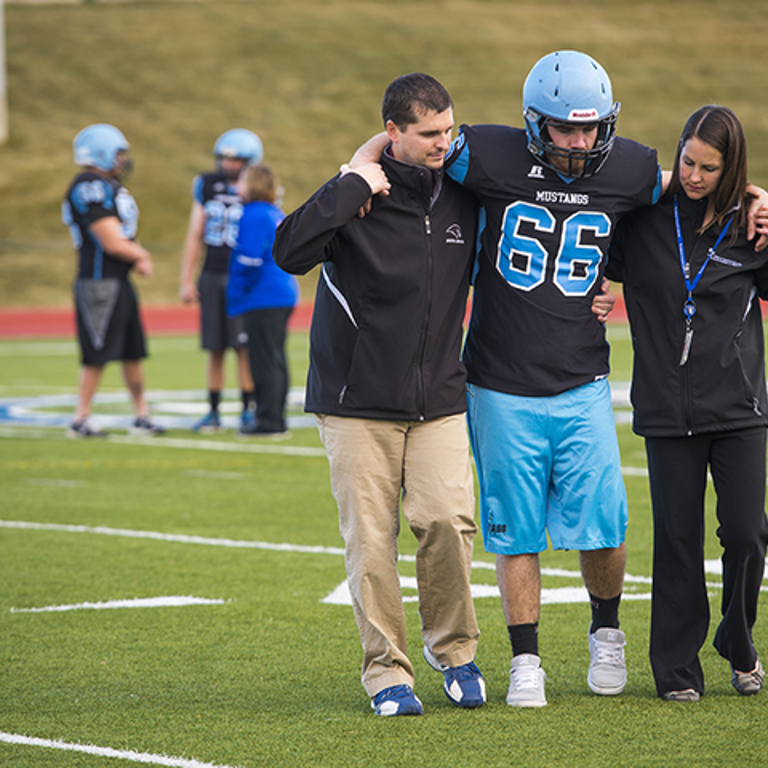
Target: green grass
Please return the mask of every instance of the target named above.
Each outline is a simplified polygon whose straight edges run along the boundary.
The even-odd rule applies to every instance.
[[[616,98],[622,102],[619,131],[658,148],[662,162],[668,165],[685,118],[703,103],[720,102],[732,107],[744,122],[750,142],[751,180],[768,187],[768,114],[765,109],[764,50],[768,24],[763,3],[752,0],[641,0],[637,2],[550,0],[546,3],[502,0],[440,0],[369,2],[358,0],[328,0],[153,2],[54,4],[5,3],[10,141],[0,149],[0,299],[3,305],[68,305],[74,258],[60,219],[60,201],[75,170],[71,158],[71,138],[86,124],[103,120],[119,125],[132,143],[136,169],[129,185],[141,208],[140,236],[156,257],[156,274],[140,284],[144,303],[176,302],[181,248],[189,212],[191,176],[212,166],[211,149],[218,134],[236,125],[254,128],[264,140],[267,160],[274,165],[286,188],[286,209],[292,210],[333,173],[363,140],[380,129],[379,102],[388,81],[412,70],[427,71],[443,81],[455,97],[457,122],[521,123],[520,87],[532,64],[545,53],[563,47],[583,49],[597,57],[611,73]],[[302,284],[308,299],[310,281]]]
[[[547,604],[542,608],[541,645],[548,676],[548,707],[538,711],[515,711],[504,704],[510,651],[498,598],[475,600],[482,634],[477,660],[488,680],[489,705],[472,713],[453,709],[442,692],[440,678],[421,661],[417,604],[405,603],[411,651],[417,670],[416,690],[427,708],[425,718],[375,719],[359,681],[360,648],[351,608],[320,602],[345,579],[337,517],[324,457],[208,451],[211,440],[177,430],[150,443],[65,441],[62,431],[1,427],[2,520],[155,532],[180,536],[325,547],[328,553],[228,547],[71,531],[0,529],[0,732],[186,758],[230,766],[563,766],[669,766],[682,752],[696,766],[760,765],[765,745],[766,698],[741,699],[730,686],[728,666],[707,642],[701,653],[708,693],[697,705],[668,705],[656,698],[648,662],[649,602],[624,599],[621,622],[628,636],[629,685],[621,698],[594,697],[586,686],[588,606]],[[0,345],[0,397],[74,391],[76,359],[61,342],[5,342]],[[155,338],[147,375],[152,389],[181,390],[198,381],[202,356],[191,337]],[[627,572],[634,576],[650,576],[652,542],[647,478],[626,473],[630,505]],[[12,609],[184,594],[227,601],[220,605],[48,613],[11,613]],[[0,742],[0,766],[97,768],[118,763],[103,757]],[[628,378],[630,353],[625,326],[610,326],[615,382]],[[643,443],[623,424],[618,428],[624,468],[644,468]],[[287,442],[253,441],[273,448],[320,447],[315,429],[295,429]],[[302,384],[306,365],[306,335],[290,335],[294,385]],[[576,553],[545,553],[543,567],[577,570]],[[707,557],[719,556],[711,503]],[[579,579],[544,576],[544,588],[579,585]],[[761,616],[754,635],[759,649],[768,647],[765,617]],[[473,569],[473,583],[493,585],[493,570]],[[123,387],[113,366],[101,391],[118,391]],[[413,536],[402,532],[401,552],[414,554]],[[478,538],[474,560],[492,563]],[[712,588],[712,613],[718,617],[720,590]],[[215,440],[235,447],[241,445],[229,432]],[[648,590],[648,585],[627,583],[627,595]],[[413,563],[400,565],[402,576],[415,576]],[[189,439],[191,448],[172,447],[177,438]]]

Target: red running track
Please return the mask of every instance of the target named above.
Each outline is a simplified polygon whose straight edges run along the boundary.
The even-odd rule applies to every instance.
[[[13,309],[0,309],[0,339],[15,339],[49,337],[75,337],[76,328],[73,308],[32,309],[17,308]],[[140,308],[147,335],[173,335],[197,333],[199,328],[199,306],[147,306]],[[305,330],[309,328],[312,310],[312,304],[301,304],[292,314],[288,327],[292,330]]]
[[[0,339],[16,339],[50,337],[75,337],[75,327],[74,310],[70,308],[0,309]],[[195,306],[171,305],[167,306],[144,306],[141,311],[147,335],[165,335],[196,334],[199,328],[199,308]],[[305,331],[309,328],[312,312],[312,303],[302,303],[294,310],[289,323],[289,330]],[[619,291],[615,307],[610,316],[609,323],[626,322],[626,314],[622,297]]]

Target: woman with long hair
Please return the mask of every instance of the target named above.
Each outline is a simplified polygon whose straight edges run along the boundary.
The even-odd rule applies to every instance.
[[[687,121],[678,145],[670,185],[659,204],[629,214],[621,223],[611,249],[607,277],[622,282],[635,350],[631,393],[634,431],[645,438],[654,522],[654,547],[650,657],[658,695],[668,701],[698,701],[705,688],[699,653],[708,633],[710,610],[705,574],[705,500],[708,472],[712,475],[717,501],[718,536],[722,547],[722,617],[714,638],[715,649],[730,663],[732,684],[741,696],[759,693],[764,675],[752,638],[765,561],[768,526],[765,513],[767,396],[766,391],[763,328],[759,299],[768,296],[768,255],[757,253],[745,233],[748,209],[746,139],[741,123],[730,109],[712,105],[697,110]]]

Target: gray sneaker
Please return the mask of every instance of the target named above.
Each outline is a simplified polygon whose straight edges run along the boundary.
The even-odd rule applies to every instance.
[[[764,670],[758,658],[756,664],[754,671],[746,673],[742,673],[732,669],[732,684],[739,694],[743,696],[753,695],[758,694],[762,687],[764,678]]]
[[[547,704],[545,696],[545,682],[546,676],[544,671],[541,667],[541,661],[539,656],[531,654],[521,654],[512,658],[510,673],[510,684],[506,700],[508,705],[518,707],[542,707]]]
[[[617,695],[623,691],[627,680],[627,674],[624,654],[625,636],[622,630],[604,627],[589,635],[589,645],[591,661],[588,676],[588,683],[591,690],[597,694],[606,695]]]

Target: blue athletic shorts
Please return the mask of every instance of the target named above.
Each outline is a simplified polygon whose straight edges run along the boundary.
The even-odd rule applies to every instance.
[[[582,551],[618,547],[624,541],[628,518],[626,493],[621,473],[619,452],[608,381],[600,380],[551,397],[521,397],[468,385],[468,426],[479,477],[482,533],[486,552],[509,555],[538,553],[547,549],[547,532],[553,548]]]

